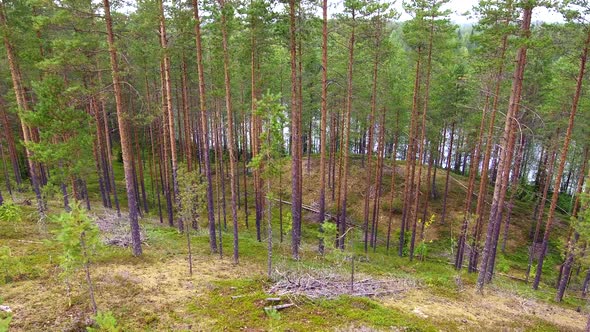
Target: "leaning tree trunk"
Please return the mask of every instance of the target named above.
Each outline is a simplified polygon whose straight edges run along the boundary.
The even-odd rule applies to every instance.
[[[496,230],[499,226],[505,199],[513,151],[515,137],[514,132],[516,126],[515,121],[519,109],[522,90],[522,84],[526,62],[527,48],[527,44],[523,44],[518,51],[508,111],[506,117],[504,132],[501,143],[502,150],[501,150],[498,163],[499,167],[499,177],[495,184],[493,197],[485,243],[482,255],[482,264],[478,275],[477,284],[478,291],[483,291],[484,282],[491,280],[491,268],[494,264],[489,260],[493,255],[492,251],[496,245],[494,242]],[[531,18],[533,9],[530,5],[524,9],[524,14],[521,29],[523,36],[528,39],[530,32]]]
[[[138,210],[137,201],[135,200],[136,194],[133,182],[133,175],[131,153],[132,152],[130,137],[128,131],[126,111],[123,107],[122,96],[119,74],[118,62],[111,17],[109,0],[103,0],[105,21],[107,32],[107,36],[112,74],[113,85],[115,96],[117,115],[121,144],[128,202],[129,215],[131,230],[132,245],[133,255],[138,256],[142,254],[142,251],[138,218]]]
[[[481,237],[483,222],[483,211],[487,195],[488,175],[493,143],[492,145],[495,122],[500,96],[500,90],[502,85],[504,69],[504,64],[508,43],[508,34],[502,36],[502,44],[499,53],[499,59],[500,63],[496,75],[494,93],[494,99],[490,116],[486,141],[486,146],[478,190],[478,197],[476,205],[476,224],[474,225],[469,260],[468,272],[476,272],[478,263],[480,237]],[[505,25],[509,24],[510,20],[507,18]]]
[[[550,206],[543,239],[541,255],[538,261],[535,279],[533,285],[533,289],[538,289],[542,272],[543,265],[546,254],[550,234],[554,218],[560,191],[559,191],[565,166],[575,119],[581,94],[583,80],[585,72],[586,64],[590,42],[590,29],[584,45],[584,47],[580,63],[579,72],[577,79],[568,125],[561,153],[559,167],[554,182],[551,204]]]
[[[503,237],[501,250],[504,254],[506,250],[507,241],[509,234],[509,228],[511,220],[512,212],[517,194],[518,190],[520,175],[520,168],[521,168],[524,155],[524,149],[526,142],[524,134],[520,139],[519,150],[515,163],[511,181],[511,190],[509,202],[506,208],[506,217],[504,227]]]
[[[6,18],[4,4],[0,1],[0,27],[4,29],[4,34],[3,38],[7,56],[15,95],[19,111],[24,112],[30,111],[30,108],[27,99],[20,72],[13,47],[8,35],[10,28],[8,27]],[[25,145],[25,152],[29,170],[30,178],[37,201],[37,209],[43,225],[45,221],[45,205],[41,193],[39,179],[40,174],[37,174],[37,168],[33,161],[33,155],[30,149],[26,148],[26,144],[32,141],[32,129],[27,126],[23,121],[20,121],[22,131]]]
[[[469,180],[464,209],[463,223],[458,241],[457,252],[455,259],[455,269],[461,269],[463,264],[465,247],[467,238],[468,225],[471,218],[473,196],[476,176],[479,165],[479,161],[485,124],[486,113],[489,103],[489,95],[486,95],[484,109],[483,107],[479,131],[478,140],[475,147],[469,173]]]
[[[566,259],[562,266],[561,275],[558,282],[557,293],[555,299],[556,302],[561,302],[565,293],[569,279],[574,259],[576,243],[579,239],[580,235],[577,231],[574,231],[574,238],[569,240],[567,248]],[[580,170],[580,175],[578,179],[575,196],[576,196],[572,212],[572,217],[575,221],[578,216],[578,212],[580,204],[580,196],[581,196],[585,178],[585,173],[588,160],[589,147],[587,145],[584,150],[583,164]],[[586,186],[586,195],[590,193],[590,186]],[[587,203],[584,209],[588,208]]]
[[[106,109],[106,103],[104,98],[101,94],[100,99],[100,105],[102,112],[102,118],[104,130],[104,138],[106,143],[104,147],[105,151],[106,162],[108,169],[107,175],[108,173],[110,180],[108,183],[113,194],[113,198],[118,217],[122,216],[121,215],[120,210],[120,206],[115,178],[112,158],[111,135],[109,128],[109,122]],[[97,70],[97,73],[99,84],[102,84],[102,75],[100,70]],[[98,61],[96,66],[98,68]]]

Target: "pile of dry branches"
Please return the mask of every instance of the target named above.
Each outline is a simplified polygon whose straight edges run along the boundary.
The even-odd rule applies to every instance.
[[[100,215],[96,215],[94,219],[100,231],[101,237],[104,244],[125,247],[131,246],[132,242],[129,222],[124,216],[118,217],[116,213],[105,211],[105,213]],[[140,234],[141,241],[145,242],[145,232],[141,229]]]
[[[319,275],[306,274],[297,276],[283,274],[280,278],[267,292],[280,296],[287,295],[302,295],[313,299],[318,298],[332,298],[343,295],[370,297],[398,294],[418,286],[415,280],[400,278],[379,279],[365,278],[351,282],[350,278],[346,278],[340,275],[335,274]]]

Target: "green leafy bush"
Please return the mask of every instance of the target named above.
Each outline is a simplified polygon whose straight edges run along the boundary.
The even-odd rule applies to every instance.
[[[118,332],[122,330],[118,326],[117,321],[112,312],[109,311],[105,312],[98,312],[94,319],[95,323],[95,327],[87,327],[87,332]]]
[[[505,255],[501,255],[497,258],[496,265],[496,270],[499,272],[504,273],[508,273],[510,269],[510,262],[503,256]]]
[[[0,332],[7,331],[9,330],[9,326],[12,319],[12,314],[0,313]]]
[[[4,222],[14,223],[15,226],[23,220],[23,212],[21,207],[17,205],[12,202],[5,202],[0,208],[0,221],[6,221]]]
[[[0,248],[0,285],[8,283],[14,281],[17,276],[21,274],[22,268],[22,264],[18,258],[12,256],[11,249],[5,245]]]

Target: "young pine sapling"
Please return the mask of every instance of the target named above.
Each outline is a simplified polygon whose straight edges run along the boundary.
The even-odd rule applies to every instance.
[[[67,284],[67,280],[75,274],[78,269],[83,268],[85,273],[85,277],[88,288],[93,313],[97,314],[97,308],[90,272],[91,256],[99,242],[98,228],[78,203],[74,203],[70,212],[65,212],[58,215],[53,219],[61,226],[57,232],[57,241],[62,245],[63,251],[61,257],[61,262],[62,272]]]
[[[192,275],[192,257],[189,220],[192,221],[193,228],[198,228],[198,220],[202,208],[206,207],[206,183],[201,177],[198,170],[187,171],[187,168],[181,165],[177,172],[180,208],[178,212],[181,218],[186,221],[185,233],[187,242],[188,252],[189,274]]]
[[[283,123],[286,121],[284,112],[285,108],[280,102],[280,95],[274,95],[267,92],[257,103],[257,108],[256,112],[263,122],[263,129],[260,135],[260,143],[261,141],[260,153],[255,156],[250,163],[250,167],[259,170],[263,179],[266,183],[267,224],[268,238],[268,255],[267,268],[268,278],[271,278],[272,272],[272,201],[275,199],[273,190],[271,190],[271,180],[281,175],[283,163],[283,132],[282,134]]]

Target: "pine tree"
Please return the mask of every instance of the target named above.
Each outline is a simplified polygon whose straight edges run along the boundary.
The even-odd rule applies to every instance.
[[[200,126],[202,139],[201,140],[201,149],[203,157],[203,162],[207,186],[207,200],[209,229],[210,247],[211,251],[217,253],[217,246],[215,226],[215,219],[213,197],[213,184],[211,172],[211,167],[209,155],[209,137],[208,118],[206,104],[206,96],[203,60],[203,53],[199,12],[198,0],[192,0],[195,23],[195,29],[196,51],[199,86],[199,104],[201,115],[201,121]]]
[[[328,8],[327,10],[328,0],[322,0],[322,74],[321,114],[320,137],[320,166],[319,170],[320,176],[319,212],[318,216],[320,224],[320,232],[323,232],[323,223],[326,218],[325,213],[326,169],[326,138],[328,110],[327,111],[328,84],[327,80],[328,64]],[[323,237],[319,239],[319,252],[323,254],[324,248]]]
[[[540,256],[538,261],[535,279],[533,285],[533,289],[538,289],[543,269],[544,260],[547,252],[549,239],[559,196],[561,183],[570,145],[574,123],[579,104],[584,75],[586,70],[586,63],[588,55],[588,50],[590,46],[590,28],[583,47],[577,79],[567,128],[564,139],[559,161],[559,166],[554,180],[552,197],[544,233]]]
[[[2,28],[4,44],[8,60],[12,81],[14,93],[16,97],[18,112],[22,114],[30,111],[29,103],[26,96],[20,69],[15,54],[13,46],[11,42],[9,33],[11,31],[7,22],[6,13],[4,2],[0,2],[0,27]],[[37,166],[33,163],[31,151],[25,147],[26,160],[27,158],[30,179],[32,183],[37,202],[37,210],[43,224],[45,217],[45,204],[41,195],[40,179]],[[21,128],[23,135],[25,145],[32,141],[32,132],[33,128],[29,127],[21,120]]]
[[[238,264],[238,230],[237,207],[238,195],[236,185],[236,161],[234,133],[234,122],[232,106],[231,88],[229,52],[228,48],[227,15],[230,8],[229,8],[224,0],[219,0],[219,2],[221,13],[221,23],[222,37],[224,72],[225,98],[227,117],[228,148],[230,168],[230,179],[231,201],[232,216],[233,224],[233,255],[234,263]]]
[[[128,204],[129,215],[131,230],[133,256],[140,256],[142,251],[138,218],[138,210],[137,201],[132,198],[136,197],[136,191],[133,182],[133,173],[131,157],[131,142],[127,124],[128,121],[126,117],[127,112],[123,107],[117,51],[115,43],[111,13],[109,0],[103,0],[103,3],[108,44],[114,93],[115,97],[117,116],[122,152]]]
[[[495,184],[494,191],[485,244],[482,256],[482,264],[478,275],[477,286],[479,292],[483,290],[484,282],[491,282],[491,269],[494,263],[490,258],[496,256],[492,252],[496,246],[497,242],[496,234],[499,230],[510,171],[511,162],[514,149],[516,118],[518,114],[522,89],[522,84],[526,62],[527,50],[527,45],[525,44],[520,47],[517,55],[516,64],[513,79],[508,111],[506,115],[506,119],[501,144],[502,148],[498,162],[499,168],[498,172],[499,176]],[[532,12],[534,4],[530,3],[525,3],[523,10],[523,18],[521,26],[521,33],[524,38],[529,38]]]
[[[296,11],[298,4],[295,0],[289,0],[289,40],[291,71],[291,152],[292,160],[291,165],[292,187],[291,201],[292,213],[292,255],[294,259],[299,260],[299,251],[301,232],[300,234],[302,197],[301,186],[301,145],[301,134],[300,130],[301,124],[301,115],[300,102],[298,94],[297,63],[296,40]]]

